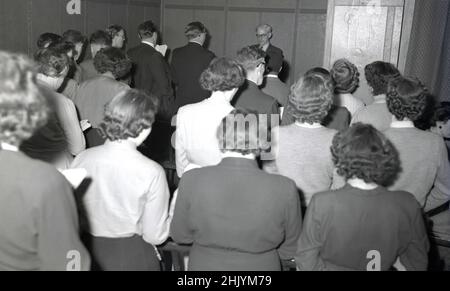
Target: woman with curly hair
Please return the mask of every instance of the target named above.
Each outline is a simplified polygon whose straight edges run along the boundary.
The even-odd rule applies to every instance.
[[[226,58],[219,58],[212,61],[207,69],[200,75],[200,84],[203,89],[212,92],[210,97],[201,102],[184,106],[179,109],[176,119],[175,147],[176,153],[176,165],[178,176],[181,177],[185,172],[194,168],[215,165],[221,161],[222,157],[216,137],[217,128],[224,117],[234,109],[230,103],[239,88],[244,82],[245,78],[243,69],[236,61]]]
[[[106,106],[103,120],[99,126],[102,133],[107,139],[104,145],[89,149],[80,154],[73,162],[72,168],[85,168],[93,181],[83,199],[83,203],[89,224],[88,235],[88,245],[97,268],[101,270],[160,270],[157,251],[153,246],[161,244],[168,238],[170,224],[168,212],[170,196],[164,170],[155,162],[147,158],[138,151],[137,147],[142,144],[151,132],[157,109],[157,100],[141,91],[129,89],[118,94]]]
[[[397,68],[392,64],[380,61],[378,61],[368,64],[365,68],[365,76],[375,102],[360,110],[353,115],[352,123],[360,122],[373,125],[378,130],[383,132],[390,128],[392,120],[392,115],[389,111],[386,104],[386,97],[389,82],[394,79],[399,78],[401,75]]]
[[[125,30],[122,26],[113,24],[115,25],[110,25],[106,30],[106,31],[110,36],[112,40],[112,46],[119,49],[124,50],[126,45],[127,37],[126,31]]]
[[[108,47],[100,50],[96,55],[94,59],[94,64],[95,68],[100,75],[84,82],[78,88],[74,101],[76,105],[81,119],[88,120],[92,125],[92,129],[87,133],[88,147],[90,147],[102,144],[102,140],[98,138],[98,129],[103,117],[104,106],[115,96],[119,93],[129,88],[129,86],[117,80],[129,73],[132,64],[128,58],[120,49]]]
[[[51,115],[51,111],[45,98],[36,83],[34,64],[25,56],[0,51],[0,186],[0,271],[49,271],[66,271],[68,264],[67,256],[70,251],[77,251],[80,255],[80,270],[89,270],[90,264],[90,256],[80,240],[78,226],[78,217],[72,189],[63,176],[51,165],[28,157],[19,150],[20,144],[34,134],[38,128],[44,126]]]
[[[330,189],[333,181],[334,170],[329,149],[333,137],[338,131],[324,127],[321,123],[327,117],[333,102],[333,85],[331,79],[319,73],[312,73],[301,78],[292,87],[289,99],[289,114],[295,118],[296,123],[286,126],[281,126],[274,136],[275,155],[275,161],[267,163],[265,167],[267,171],[281,174],[294,180],[302,195],[303,206],[307,206],[313,194]]]
[[[45,161],[53,165],[59,169],[67,169],[75,156],[85,149],[86,145],[85,140],[74,103],[65,96],[56,92],[59,85],[59,81],[64,78],[68,71],[70,63],[66,55],[60,51],[53,48],[49,48],[41,51],[36,54],[36,60],[38,64],[38,68],[37,81],[43,94],[46,98],[51,110],[47,124],[39,129],[32,137],[21,144],[21,149],[28,155],[33,158]]]
[[[387,106],[394,117],[390,128],[385,133],[395,146],[399,152],[402,165],[402,171],[399,177],[391,189],[408,191],[414,195],[421,205],[426,211],[438,207],[448,201],[450,196],[450,166],[448,160],[446,147],[442,137],[433,133],[417,129],[414,125],[414,121],[421,117],[427,105],[428,91],[419,81],[408,78],[401,78],[391,82],[389,86],[387,98]]]
[[[386,137],[370,125],[357,123],[345,132],[338,133],[333,140],[331,151],[338,173],[346,178],[348,184],[340,190],[323,192],[314,195],[306,213],[303,229],[298,244],[296,263],[299,270],[389,270],[400,258],[400,263],[408,270],[426,270],[427,266],[429,244],[420,206],[411,194],[403,191],[392,192],[385,188],[398,173],[400,166],[398,155],[394,147]]]
[[[260,131],[259,123],[265,119],[258,120],[253,112],[236,109],[224,118],[216,129],[218,141],[224,158],[218,165],[195,169],[185,173],[181,180],[171,228],[171,236],[177,243],[193,244],[189,259],[189,270],[196,271],[281,271],[280,258],[285,260],[292,259],[295,254],[297,240],[301,229],[302,219],[299,198],[294,182],[287,178],[266,173],[259,169],[256,159],[268,145]],[[250,126],[244,125],[253,119]]]
[[[359,72],[356,66],[352,63],[346,59],[339,59],[334,63],[332,68],[330,72],[333,79],[335,83],[335,99],[334,101],[335,105],[340,106],[347,108],[352,116],[359,110],[365,106],[364,102],[357,98],[353,96],[353,94],[359,86]]]

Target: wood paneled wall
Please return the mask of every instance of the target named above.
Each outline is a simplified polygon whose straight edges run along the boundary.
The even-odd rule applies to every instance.
[[[234,57],[238,49],[244,46],[256,43],[255,28],[259,23],[268,23],[274,28],[273,44],[283,49],[285,56],[290,68],[288,82],[292,83],[298,76],[314,66],[322,66],[324,53],[327,9],[327,0],[194,0],[162,0],[162,29],[164,40],[172,49],[185,44],[184,29],[187,23],[197,20],[205,24],[211,35],[209,48],[219,56],[224,56]]]
[[[36,42],[39,35],[44,32],[52,32],[60,34],[69,29],[76,29],[88,36],[97,29],[104,29],[111,24],[118,24],[124,27],[128,33],[128,47],[135,46],[138,42],[137,31],[137,26],[142,22],[149,19],[153,20],[157,25],[160,25],[161,15],[161,0],[81,0],[81,15],[69,15],[66,10],[68,0],[0,0],[0,49],[26,53],[32,55],[36,49]]]

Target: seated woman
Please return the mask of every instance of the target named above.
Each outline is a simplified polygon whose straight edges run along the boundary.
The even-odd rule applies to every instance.
[[[224,117],[230,113],[234,108],[230,103],[239,88],[243,83],[245,79],[243,69],[236,61],[226,58],[221,58],[213,60],[209,66],[200,76],[200,83],[202,88],[213,93],[208,99],[201,102],[184,106],[179,109],[176,119],[176,137],[175,141],[176,157],[176,165],[178,176],[181,177],[188,170],[204,166],[216,165],[221,161],[222,157],[216,137],[217,128]]]
[[[419,81],[408,78],[400,78],[391,82],[389,86],[387,98],[387,105],[393,116],[393,120],[390,128],[385,133],[397,149],[399,153],[402,166],[402,171],[394,185],[389,189],[407,191],[413,194],[421,206],[427,211],[440,206],[450,200],[450,165],[448,159],[448,155],[446,146],[442,137],[434,133],[420,130],[414,127],[414,123],[423,113],[426,108],[427,104],[428,93],[426,89]]]
[[[359,86],[359,73],[357,67],[352,63],[346,59],[339,59],[334,63],[332,68],[330,72],[333,79],[335,83],[335,91],[336,95],[334,101],[335,105],[340,106],[347,108],[352,116],[359,110],[365,106],[364,102],[357,98],[353,96],[353,94]]]
[[[429,244],[420,206],[411,194],[403,191],[391,192],[383,186],[390,183],[399,171],[400,162],[394,146],[379,132],[371,126],[359,123],[354,125],[348,130],[335,136],[331,150],[338,172],[347,179],[347,185],[339,190],[315,194],[306,213],[303,229],[298,244],[296,259],[298,270],[389,270],[394,264],[398,257],[407,270],[426,270],[427,266]]]
[[[30,60],[23,56],[0,51],[0,186],[0,271],[43,271],[90,270],[90,258],[89,254],[81,242],[78,231],[78,216],[72,190],[62,175],[53,167],[40,161],[29,158],[18,150],[20,143],[28,138],[40,127],[46,124],[47,119],[51,113],[36,83],[33,64]],[[79,260],[78,264],[72,264],[70,259],[72,255],[78,256]]]
[[[170,224],[168,212],[170,195],[164,170],[155,162],[147,158],[138,152],[137,148],[147,138],[151,131],[157,108],[155,98],[151,97],[140,91],[134,90],[127,90],[116,96],[106,107],[103,121],[100,125],[100,130],[108,139],[105,144],[85,151],[78,156],[72,164],[72,168],[82,168],[86,169],[93,182],[83,198],[83,203],[90,229],[85,230],[90,234],[88,247],[98,268],[102,270],[159,270],[160,268],[156,250],[153,246],[161,244],[168,238]]]
[[[85,140],[77,114],[76,109],[72,101],[63,95],[56,92],[58,81],[62,77],[67,73],[69,65],[69,61],[66,55],[52,48],[41,51],[36,55],[40,73],[37,76],[38,83],[41,87],[41,90],[51,108],[51,112],[47,124],[41,128],[29,139],[23,142],[21,146],[21,150],[31,157],[45,161],[52,164],[59,169],[67,169],[75,156],[85,149]]]
[[[125,54],[120,49],[114,48],[103,48],[95,55],[94,62],[95,68],[100,75],[84,82],[80,85],[74,100],[76,106],[82,120],[88,120],[92,125],[92,129],[87,133],[88,147],[91,147],[103,144],[104,140],[100,139],[97,134],[99,126],[102,121],[104,108],[106,104],[122,91],[129,89],[129,86],[116,80],[129,73],[131,69],[131,62]]]
[[[267,146],[258,133],[258,120],[246,111],[237,109],[224,118],[217,132],[224,159],[217,165],[189,171],[181,179],[173,220],[171,226],[171,237],[179,244],[193,244],[189,260],[189,271],[214,271],[218,270],[237,271],[280,271],[280,259],[292,259],[296,250],[296,244],[301,228],[302,218],[298,194],[294,182],[284,177],[268,174],[259,169],[256,158]],[[255,122],[248,126],[244,124],[251,119]]]
[[[383,132],[390,128],[392,120],[392,115],[387,108],[386,99],[386,95],[388,91],[388,85],[391,80],[401,77],[401,75],[397,68],[392,64],[380,61],[378,61],[368,64],[365,68],[365,76],[375,102],[360,110],[353,115],[352,123],[360,122],[373,125],[378,130]]]
[[[302,78],[292,87],[289,99],[290,107],[289,112],[297,120],[293,125],[279,127],[278,135],[275,130],[275,162],[267,164],[265,168],[268,172],[278,173],[295,181],[297,186],[302,191],[302,204],[306,207],[314,193],[330,190],[333,182],[334,168],[329,150],[333,138],[337,131],[320,125],[328,114],[333,102],[333,85],[330,79],[319,73],[312,73]]]

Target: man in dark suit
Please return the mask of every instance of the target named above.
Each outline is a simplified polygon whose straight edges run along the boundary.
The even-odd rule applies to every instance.
[[[272,71],[276,72],[280,72],[282,68],[284,59],[283,52],[280,48],[273,46],[270,41],[273,35],[271,26],[267,24],[261,24],[256,29],[256,34],[259,46],[266,54],[266,63],[267,63],[266,67],[268,72]]]
[[[158,35],[157,29],[155,25],[152,21],[147,21],[138,26],[139,36],[142,43],[136,47],[129,50],[128,54],[133,63],[132,76],[132,87],[145,91],[145,92],[158,98],[159,102],[159,108],[153,128],[152,132],[149,137],[144,143],[148,147],[144,149],[144,153],[157,162],[162,162],[170,159],[170,142],[172,131],[170,120],[173,114],[174,98],[171,80],[170,68],[168,64],[161,53],[156,50]]]
[[[210,93],[200,87],[199,78],[201,74],[208,66],[215,56],[212,52],[203,47],[207,36],[207,30],[203,24],[199,22],[193,22],[186,25],[185,34],[188,39],[188,44],[173,51],[172,61],[171,63],[173,80],[176,87],[176,99],[175,104],[177,109],[185,105],[199,102],[209,97]]]
[[[155,49],[158,37],[158,33],[156,27],[152,21],[147,21],[138,26],[139,36],[142,42],[136,47],[129,50],[128,54],[133,63],[132,76],[132,87],[146,91],[149,94],[156,96],[160,102],[160,106],[157,119],[170,120],[173,97],[173,90],[171,84],[171,77],[169,67],[162,54]]]
[[[273,97],[266,94],[261,91],[258,86],[262,84],[264,78],[265,66],[264,53],[258,46],[254,45],[245,47],[238,51],[237,60],[239,62],[246,72],[246,82],[239,90],[234,99],[234,107],[244,108],[248,110],[255,111],[260,114],[279,114],[278,102]]]

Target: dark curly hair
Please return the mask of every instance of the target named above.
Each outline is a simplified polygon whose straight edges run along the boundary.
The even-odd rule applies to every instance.
[[[263,125],[267,124],[267,118],[260,118],[257,112],[247,110],[241,108],[237,108],[228,115],[224,117],[217,131],[217,137],[219,142],[219,146],[222,152],[236,152],[244,155],[253,154],[258,157],[263,152],[271,147],[269,142],[271,130],[269,127]],[[262,129],[265,131],[263,135]]]
[[[400,162],[398,152],[394,146],[382,133],[375,129],[372,125],[360,123],[356,123],[348,129],[335,135],[331,148],[332,158],[337,170],[338,174],[347,179],[356,178],[362,179],[367,183],[374,183],[384,186],[389,186],[394,183],[400,171]]]
[[[70,30],[65,31],[62,36],[62,41],[65,42],[69,42],[75,44],[80,43],[84,44],[86,41],[86,37],[79,31],[70,29]]]
[[[44,33],[40,35],[37,41],[37,47],[40,49],[48,48],[49,47],[60,42],[62,38],[60,35],[53,33]]]
[[[99,51],[96,55],[94,59],[94,66],[99,73],[103,74],[107,72],[111,72],[117,80],[125,76],[130,72],[132,65],[131,61],[121,49],[112,47],[107,47],[109,48],[104,48]]]
[[[0,51],[0,142],[10,144],[18,147],[23,141],[31,137],[38,128],[46,124],[48,113],[48,107],[45,98],[41,94],[36,84],[35,76],[34,65],[28,58],[22,55]]]
[[[330,73],[332,78],[335,83],[335,93],[337,94],[354,93],[359,85],[359,78],[360,74],[356,66],[352,63],[346,59],[339,59],[334,63]]]
[[[39,50],[35,55],[35,59],[38,65],[39,72],[47,76],[56,77],[60,77],[66,69],[67,69],[71,66],[71,62],[66,53],[57,47],[50,47],[50,48]]]
[[[201,87],[205,90],[213,92],[218,91],[227,91],[231,90],[235,88],[239,88],[244,83],[245,79],[243,68],[235,61],[225,57],[217,58],[213,60],[205,71],[201,75],[199,80]]]
[[[387,99],[387,105],[390,112],[400,121],[406,118],[414,122],[420,118],[424,113],[427,107],[429,95],[427,89],[417,80],[401,77],[391,81],[388,88]]]
[[[120,93],[109,102],[105,107],[104,117],[99,126],[100,131],[104,137],[111,141],[121,140],[125,140],[129,138],[135,138],[144,130],[152,127],[157,110],[158,104],[156,97],[148,95],[143,91],[133,89],[129,89]]]
[[[393,79],[399,78],[401,75],[399,71],[393,64],[381,61],[377,61],[369,64],[365,67],[365,75],[368,85],[373,88],[373,95],[375,96],[383,94],[387,94],[389,82]]]
[[[107,46],[111,46],[112,44],[112,39],[110,35],[110,34],[105,31],[101,30],[98,30],[91,34],[91,35],[89,40],[90,44],[95,44]]]
[[[157,28],[155,24],[150,20],[139,25],[138,30],[138,32],[141,38],[144,39],[150,37],[152,37],[155,32],[157,32]]]
[[[254,70],[262,63],[266,63],[265,62],[266,53],[257,45],[250,45],[252,46],[247,46],[241,49],[237,52],[237,57],[236,59],[239,64],[243,67],[246,72]]]
[[[110,36],[113,40],[122,30],[125,34],[126,32],[125,30],[122,26],[118,25],[113,24],[115,25],[110,25],[106,30],[106,31]]]
[[[322,122],[329,112],[333,102],[333,84],[330,78],[328,78],[319,73],[310,73],[299,79],[291,88],[291,92],[289,96],[288,106],[286,108],[290,115],[300,122],[313,124]]]

